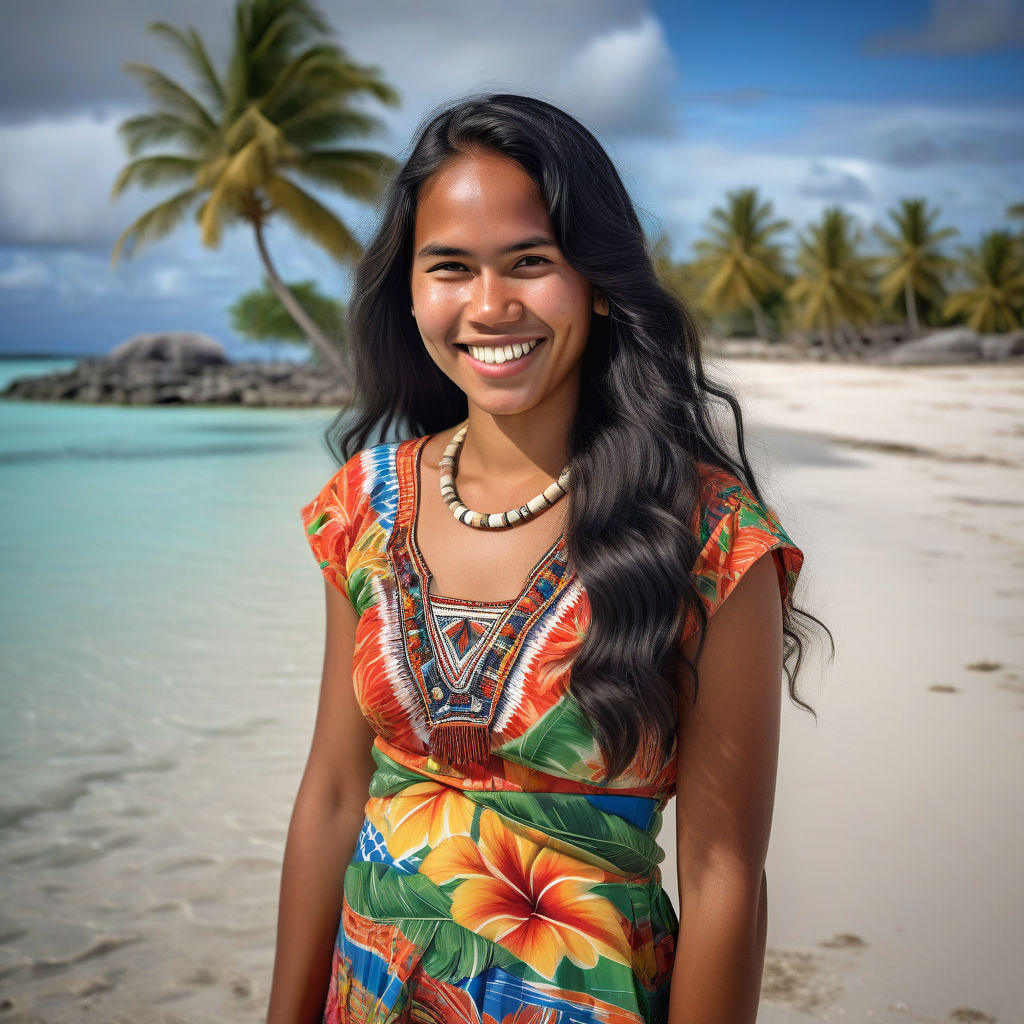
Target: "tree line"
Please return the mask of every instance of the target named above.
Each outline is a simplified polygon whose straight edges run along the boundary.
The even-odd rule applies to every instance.
[[[695,305],[699,314],[727,334],[752,326],[756,335],[769,340],[794,329],[818,332],[836,355],[845,356],[860,347],[860,329],[882,323],[908,323],[911,337],[918,337],[923,329],[963,323],[980,332],[1003,332],[1021,327],[1024,316],[1024,227],[989,229],[974,246],[959,244],[952,255],[943,244],[959,232],[955,227],[938,225],[942,212],[923,198],[903,198],[886,214],[892,225],[873,224],[874,251],[868,251],[869,236],[860,223],[840,206],[827,207],[818,220],[797,233],[795,251],[789,252],[779,237],[792,227],[789,221],[775,218],[771,200],[763,200],[754,186],[728,192],[724,204],[713,209],[690,261],[674,262],[669,255],[669,238],[662,233],[653,246],[659,273],[672,288]],[[1007,207],[1006,218],[1024,218],[1024,202]]]

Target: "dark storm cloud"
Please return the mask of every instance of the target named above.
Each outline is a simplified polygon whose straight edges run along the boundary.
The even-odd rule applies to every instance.
[[[924,25],[915,30],[897,30],[871,37],[863,45],[863,52],[868,55],[913,54],[941,55],[960,54],[976,54],[1024,46],[1024,0],[934,0],[933,6]]]
[[[175,59],[167,45],[145,29],[151,21],[164,20],[179,26],[195,25],[214,54],[227,48],[232,4],[227,0],[176,0],[172,5],[164,0],[103,0],[97,3],[80,0],[45,0],[39,3],[20,4],[17,17],[12,19],[0,37],[0,116],[4,121],[27,120],[40,115],[140,105],[145,97],[140,84],[120,68],[125,60],[153,63],[169,71]]]
[[[628,65],[634,55],[646,60],[652,73],[673,60],[666,44],[649,32],[650,3],[644,0],[528,0],[501,9],[501,28],[496,28],[493,6],[460,0],[435,0],[428,6],[404,0],[322,0],[318,5],[336,33],[336,41],[359,63],[377,65],[406,98],[461,92],[467,81],[493,74],[553,86],[562,70],[589,47],[594,58],[605,58],[604,76],[619,85],[606,60],[620,58]],[[166,42],[146,31],[148,23],[162,19],[178,27],[196,27],[219,67],[230,42],[234,0],[43,0],[22,4],[0,38],[0,121],[23,121],[42,116],[143,106],[147,100],[140,83],[120,67],[127,60],[154,64],[190,83],[191,75]],[[654,103],[626,83],[633,103],[630,126],[649,119],[655,131],[665,128]],[[588,65],[578,75],[583,108],[590,93],[601,92],[601,77]],[[599,96],[598,120],[606,107],[616,121],[615,97]]]

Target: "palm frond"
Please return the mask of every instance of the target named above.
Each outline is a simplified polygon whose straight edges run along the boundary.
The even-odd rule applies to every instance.
[[[146,148],[168,142],[176,142],[186,149],[196,154],[210,151],[216,144],[216,132],[206,126],[172,113],[159,112],[139,115],[126,119],[119,127],[118,131],[130,155],[136,156]]]
[[[193,187],[184,190],[165,200],[142,215],[120,235],[115,244],[112,256],[112,266],[116,265],[122,254],[127,257],[133,255],[143,246],[168,234],[181,223],[201,196],[201,192]]]
[[[273,206],[273,211],[279,213],[286,219],[302,234],[310,238],[341,262],[345,263],[357,260],[362,254],[362,247],[339,218],[307,192],[285,177],[276,175],[265,185],[265,191]]]
[[[164,73],[148,65],[135,62],[125,62],[122,66],[124,70],[139,77],[154,100],[167,108],[211,129],[216,131],[216,121],[203,104],[179,84]]]
[[[289,165],[304,177],[326,186],[337,189],[354,198],[366,201],[375,200],[379,195],[385,178],[395,170],[397,162],[388,155],[377,151],[357,149],[339,149],[335,150],[318,150],[301,152]]]
[[[148,187],[181,182],[190,180],[194,182],[203,163],[198,159],[179,155],[162,154],[142,157],[132,161],[119,172],[111,191],[111,199],[117,198],[128,186]]]
[[[335,140],[340,137],[353,138],[363,138],[381,134],[386,127],[383,121],[371,114],[345,107],[337,97],[328,95],[314,99],[292,114],[277,121],[278,127],[293,144],[311,146],[319,145]]]
[[[203,42],[197,31],[191,27],[186,30],[182,30],[166,22],[160,21],[151,23],[148,27],[150,31],[163,37],[178,49],[199,79],[206,94],[218,109],[222,108],[225,100],[224,86],[218,76]]]

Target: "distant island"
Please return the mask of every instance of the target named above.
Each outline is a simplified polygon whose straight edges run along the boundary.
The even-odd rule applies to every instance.
[[[138,334],[115,347],[105,356],[81,357],[71,369],[15,378],[0,395],[4,399],[143,406],[150,405],[233,405],[293,408],[320,406],[343,407],[351,403],[351,390],[334,371],[312,363],[229,361],[223,347],[212,338],[198,333],[181,331]]]

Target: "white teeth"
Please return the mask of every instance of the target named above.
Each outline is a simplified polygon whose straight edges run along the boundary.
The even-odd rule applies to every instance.
[[[469,353],[476,359],[482,362],[493,364],[501,364],[507,361],[520,358],[528,353],[538,344],[541,339],[536,339],[525,344],[515,343],[511,346],[491,347],[467,346]]]

